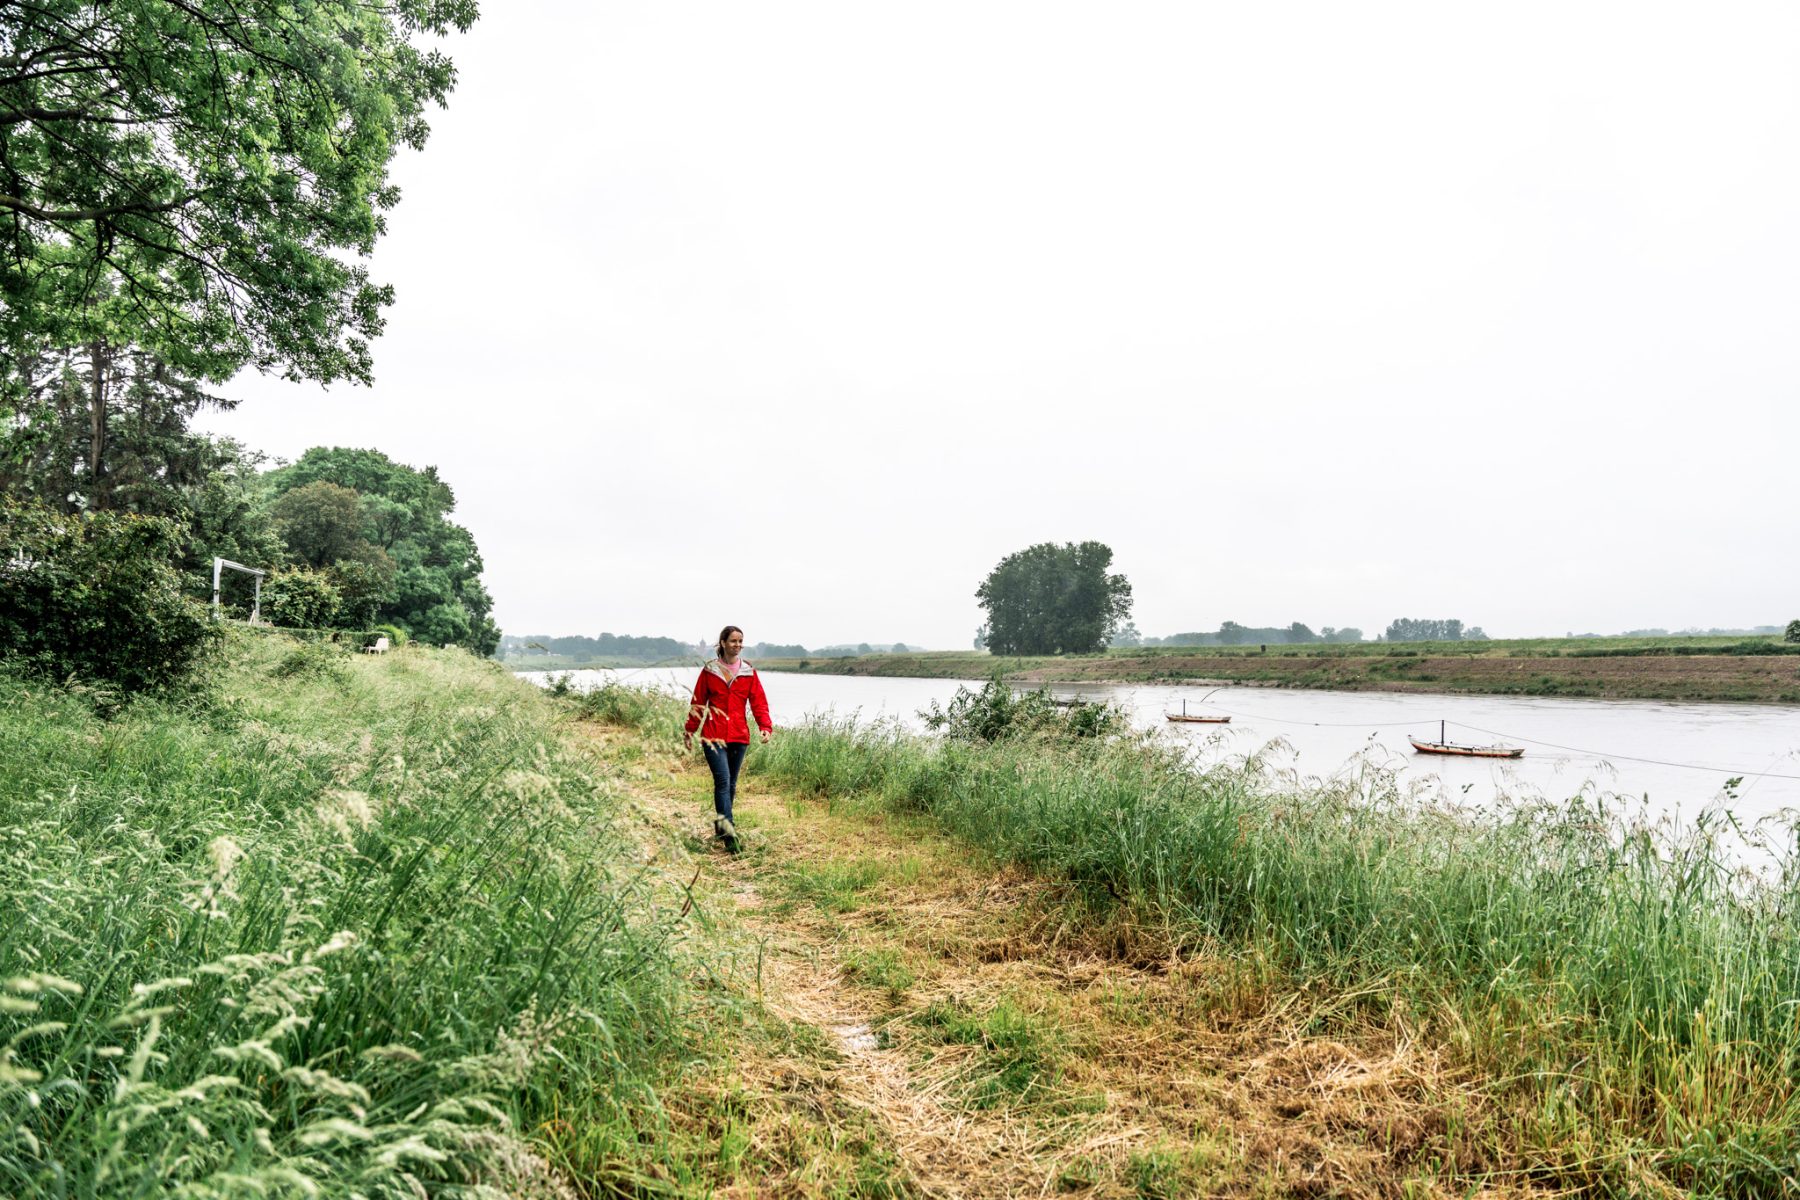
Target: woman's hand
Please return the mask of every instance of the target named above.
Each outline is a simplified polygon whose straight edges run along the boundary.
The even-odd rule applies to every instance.
[[[763,744],[767,744],[771,740],[773,729],[762,729],[760,732],[760,739]]]
[[[693,742],[693,734],[690,732],[684,732],[684,749],[691,750]]]

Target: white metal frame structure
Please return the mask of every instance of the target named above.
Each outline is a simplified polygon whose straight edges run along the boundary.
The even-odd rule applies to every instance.
[[[252,568],[221,557],[215,557],[213,561],[213,581],[212,604],[214,620],[221,619],[220,589],[222,569],[228,568],[251,575],[254,579],[253,606],[249,620],[252,625],[260,622],[260,587],[263,577],[267,574],[264,570]]]

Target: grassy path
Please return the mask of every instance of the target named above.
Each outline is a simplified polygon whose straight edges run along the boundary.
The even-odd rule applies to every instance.
[[[697,935],[717,943],[701,960],[734,964],[706,983],[738,993],[745,1019],[708,1033],[710,1054],[665,1102],[699,1163],[718,1145],[704,1174],[684,1183],[696,1194],[741,1197],[1282,1196],[1410,1197],[1518,1194],[1491,1148],[1498,1143],[1483,1096],[1402,1029],[1346,1043],[1308,1031],[1321,1019],[1319,1000],[1282,993],[1252,961],[1173,955],[1159,931],[1088,913],[1057,885],[993,864],[925,823],[858,802],[799,799],[752,775],[744,781],[738,815],[748,848],[730,858],[709,841],[710,781],[698,761],[670,756],[632,731],[584,723],[577,728],[663,838],[671,876],[691,879]]]

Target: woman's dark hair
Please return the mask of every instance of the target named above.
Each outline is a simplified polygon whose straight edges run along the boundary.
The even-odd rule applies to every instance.
[[[716,653],[722,657],[724,650],[724,645],[729,636],[734,633],[742,635],[743,631],[735,625],[727,625],[720,632],[715,647]]]

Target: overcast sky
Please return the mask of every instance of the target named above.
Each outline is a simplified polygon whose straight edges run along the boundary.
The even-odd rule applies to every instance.
[[[1795,465],[1800,456],[1800,9],[1792,4],[1425,4],[657,3],[490,0],[473,32],[450,43],[461,79],[425,150],[395,163],[404,194],[372,269],[398,290],[370,389],[236,380],[241,407],[210,426],[287,459],[314,445],[374,446],[413,466],[438,465],[484,555],[498,620],[507,632],[709,636],[729,620],[755,640],[967,646],[981,616],[972,591],[1001,556],[1035,542],[1098,539],[1114,547],[1145,634],[1298,621],[1379,630],[1394,616],[1456,617],[1498,636],[1784,622],[1800,614]]]

